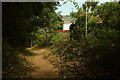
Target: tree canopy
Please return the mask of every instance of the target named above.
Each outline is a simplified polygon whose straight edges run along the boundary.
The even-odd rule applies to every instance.
[[[58,8],[55,6],[59,5],[59,2],[46,2],[48,3],[42,2],[37,3],[35,2],[33,3],[29,2],[25,3],[21,2],[17,2],[13,3],[5,3],[1,4],[3,5],[2,9],[3,14],[2,18],[3,16],[3,39],[7,39],[7,40],[11,45],[16,46],[20,45],[22,46],[26,46],[24,45],[29,44],[31,37],[31,32],[33,32],[37,30],[39,28],[37,27],[42,28],[48,27],[46,28],[48,28],[52,26],[54,26],[54,24],[57,20],[60,21],[61,21],[60,14],[55,13],[55,10]],[[25,44],[22,44],[23,43]]]

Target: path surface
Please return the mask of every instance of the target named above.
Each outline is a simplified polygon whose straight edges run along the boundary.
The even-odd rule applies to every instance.
[[[35,70],[31,73],[32,78],[58,78],[58,76],[55,70],[52,66],[52,63],[51,65],[47,59],[43,59],[43,54],[42,53],[48,49],[39,49],[37,50],[30,50],[30,51],[35,53],[38,54],[33,57],[33,62],[32,60],[33,64],[32,66]]]

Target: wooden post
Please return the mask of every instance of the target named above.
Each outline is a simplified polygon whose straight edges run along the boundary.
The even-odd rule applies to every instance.
[[[87,0],[86,1],[86,28],[85,35],[87,38]]]

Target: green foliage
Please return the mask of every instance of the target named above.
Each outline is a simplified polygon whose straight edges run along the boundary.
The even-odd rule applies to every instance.
[[[24,46],[25,45],[20,43],[26,43],[24,44],[31,42],[28,40],[32,39],[33,43],[32,41],[33,46],[41,47],[52,46],[51,49],[52,49],[54,54],[56,54],[60,56],[60,63],[58,66],[58,62],[57,64],[58,68],[60,64],[60,68],[61,67],[59,74],[61,75],[65,75],[62,77],[73,77],[80,78],[82,75],[82,79],[87,78],[91,78],[98,79],[100,78],[108,80],[109,79],[115,79],[119,78],[119,74],[120,74],[119,70],[120,66],[119,65],[120,58],[119,54],[120,46],[119,40],[120,42],[120,27],[119,29],[120,21],[120,17],[119,15],[120,11],[118,3],[114,2],[110,3],[111,2],[106,2],[108,3],[102,4],[96,8],[93,14],[93,16],[89,15],[88,16],[88,36],[86,37],[84,36],[85,32],[85,16],[84,12],[81,8],[75,13],[71,13],[71,18],[76,18],[75,25],[76,25],[74,29],[71,33],[74,34],[75,40],[70,41],[70,33],[51,33],[53,29],[56,30],[61,29],[63,24],[62,20],[60,18],[60,14],[56,14],[55,11],[55,3],[51,3],[49,6],[48,3],[39,3],[41,4],[33,3],[28,3],[30,4],[24,3],[10,3],[12,4],[4,3],[3,6],[3,27],[3,36],[4,40],[3,41],[7,40],[9,44],[10,43],[17,46],[20,45]],[[19,59],[18,55],[19,53],[18,48],[14,49],[10,46],[4,42],[3,49],[3,53],[7,53],[3,55],[3,67],[3,71],[7,73],[6,64],[7,64],[8,68],[12,67],[13,66],[8,63],[14,63],[14,61],[18,61]],[[97,15],[98,15],[103,18],[103,22],[100,24],[97,23]],[[51,54],[44,52],[43,57],[45,58],[49,56]],[[26,5],[28,5],[28,7],[26,10]],[[75,2],[72,4],[77,5]],[[78,15],[82,14],[82,16]],[[2,74],[5,75],[6,73]],[[66,67],[65,69],[63,68]]]
[[[58,41],[59,36],[54,39],[55,43],[54,44],[57,52],[55,53],[60,53],[62,66],[61,68],[62,68],[59,74],[62,75],[64,75],[66,77],[71,77],[70,74],[71,70],[72,71],[71,75],[76,75],[73,77],[78,77],[82,76],[83,77],[82,79],[86,78],[95,79],[107,79],[105,80],[112,79],[119,79],[119,76],[120,72],[118,71],[120,66],[119,65],[120,56],[119,55],[120,46],[119,44],[120,38],[119,40],[120,34],[119,27],[120,17],[118,16],[120,12],[120,8],[118,11],[119,4],[115,2],[111,3],[108,2],[108,3],[103,4],[94,10],[99,11],[94,13],[92,20],[91,18],[90,20],[91,16],[88,16],[88,36],[87,37],[83,36],[85,28],[85,16],[83,11],[81,10],[78,12],[70,15],[73,17],[78,19],[76,20],[75,24],[77,25],[74,31],[78,33],[80,31],[81,35],[80,33],[78,37],[77,35],[77,38],[80,37],[79,42],[74,40],[70,42],[71,41],[64,42],[64,48],[63,45],[61,38]],[[104,23],[99,24],[97,23],[97,19],[96,15],[98,15],[102,16],[103,22]],[[66,63],[72,62],[70,61],[74,61],[73,64],[74,64],[73,67],[70,67],[70,65]],[[79,14],[84,14],[81,16],[79,16]],[[68,67],[64,69],[64,66],[66,66]],[[77,65],[76,62],[76,61],[78,61]],[[101,12],[100,14],[99,12],[100,10]],[[76,35],[75,33],[74,37]],[[101,10],[98,9],[100,8]],[[77,27],[80,26],[79,28]],[[116,15],[117,13],[118,15]],[[113,7],[114,6],[116,7]],[[57,43],[58,42],[60,43]],[[79,75],[80,74],[82,75]]]
[[[52,26],[53,30],[62,30],[63,28],[63,23],[65,22],[61,22],[57,20],[54,24],[53,28]]]
[[[86,67],[88,71],[90,76],[93,77],[106,79],[113,78],[118,78],[118,75],[116,75],[120,73],[118,72],[119,62],[119,58],[120,60],[119,56],[118,58],[119,52],[118,50],[120,49],[119,44],[119,28],[118,30],[119,24],[118,26],[119,17],[117,17],[115,18],[117,11],[119,11],[120,10],[116,10],[118,6],[114,7],[111,6],[115,5],[119,3],[106,3],[101,6],[103,10],[101,13],[105,13],[103,14],[102,15],[103,19],[103,23],[101,24],[97,24],[93,21],[96,19],[93,19],[88,25],[88,30],[89,32],[87,38],[83,36],[80,41],[80,44],[83,55],[83,56],[81,57],[86,59],[82,61],[86,64]],[[111,13],[109,12],[115,12],[115,14]],[[104,11],[105,8],[106,11]],[[102,7],[103,6],[105,7]],[[110,8],[111,7],[113,8]],[[113,23],[114,22],[116,23]]]
[[[32,53],[31,53],[23,48],[24,47],[18,47],[14,48],[16,47],[12,47],[8,44],[7,40],[5,40],[3,41],[2,50],[2,77],[3,79],[8,78],[20,78],[25,77],[23,78],[28,78],[31,76],[28,74],[32,73],[29,71],[32,69],[30,64],[27,60],[25,56],[28,55],[26,56],[30,56],[34,54]],[[21,55],[23,56],[20,56]]]
[[[32,37],[31,32],[35,32],[39,26],[41,28],[46,28],[47,26],[47,28],[51,27],[51,24],[55,23],[58,19],[60,22],[60,19],[56,13],[55,12],[55,11],[57,8],[58,3],[54,2],[46,3],[42,2],[38,3],[23,3],[19,2],[17,3],[5,3],[1,4],[4,6],[2,6],[3,14],[3,38],[8,40],[8,43],[13,46],[28,46],[26,47],[30,46],[30,41]],[[23,43],[25,44],[22,44]]]
[[[55,33],[57,34],[53,36],[50,42],[52,44],[52,48],[55,49],[56,49],[57,52],[60,53],[62,49],[63,50],[69,42],[69,33]]]
[[[35,32],[32,32],[31,35],[34,35],[32,36],[36,37],[40,35],[44,35],[46,33],[44,29],[42,28],[37,28],[39,29]]]
[[[88,35],[87,39],[85,38],[82,39],[80,44],[82,52],[85,55],[81,56],[83,57],[87,60],[83,60],[87,66],[88,70],[88,72],[92,72],[91,76],[94,77],[92,76],[107,78],[111,78],[110,75],[118,76],[116,75],[120,72],[117,72],[119,63],[118,61],[119,61],[118,53],[119,53],[118,51],[120,47],[115,43],[118,43],[118,36],[119,36],[117,32],[116,33],[115,29],[109,29],[105,30],[104,28],[99,31],[101,33],[96,33],[97,36],[95,36],[93,32],[93,35],[92,33]],[[115,75],[113,71],[116,71],[116,73]]]
[[[40,48],[44,48],[43,47],[51,45],[50,42],[51,39],[54,34],[53,33],[49,34],[45,33],[47,34],[41,35],[36,35],[35,41],[34,39],[33,41],[33,45]]]
[[[120,22],[120,15],[119,17],[120,9],[119,10],[120,5],[116,2],[108,2],[104,4],[102,4],[96,8],[95,14],[98,14],[103,17],[103,26],[106,25],[106,27],[110,27],[115,29],[118,30],[119,30],[119,26],[117,25],[120,25],[119,20]]]

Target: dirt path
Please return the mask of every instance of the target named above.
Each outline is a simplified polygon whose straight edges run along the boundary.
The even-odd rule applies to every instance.
[[[33,63],[32,67],[35,69],[31,74],[32,78],[58,78],[58,76],[55,70],[52,66],[47,59],[43,59],[43,55],[44,51],[47,51],[47,49],[43,49],[33,50],[30,49],[30,51],[31,51],[37,54],[37,56],[36,54],[33,58],[32,64]],[[48,51],[49,51],[49,50],[48,49]]]

